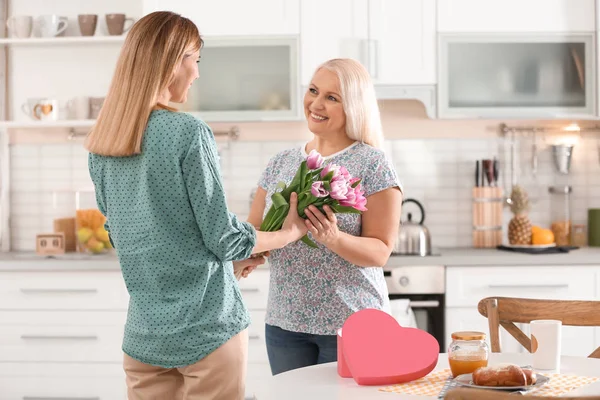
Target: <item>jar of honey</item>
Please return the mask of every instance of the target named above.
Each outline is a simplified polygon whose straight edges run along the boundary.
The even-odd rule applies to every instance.
[[[486,337],[485,333],[473,331],[463,331],[459,332],[454,332],[451,336],[453,340],[448,349],[449,364],[453,377],[471,373],[478,368],[487,366],[489,355],[489,347],[486,341]]]

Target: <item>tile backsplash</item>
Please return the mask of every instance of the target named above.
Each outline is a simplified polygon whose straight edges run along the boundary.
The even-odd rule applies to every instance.
[[[426,209],[425,224],[430,230],[434,247],[470,246],[472,218],[471,205],[471,191],[474,181],[474,164],[476,159],[498,157],[501,163],[500,184],[510,181],[508,145],[502,138],[488,136],[484,138],[400,139],[386,141],[384,150],[392,160],[405,189],[405,197],[418,199]],[[76,208],[95,207],[95,198],[87,167],[87,153],[79,142],[54,144],[18,143],[11,146],[11,237],[13,250],[30,251],[35,249],[35,234],[53,231],[53,219],[73,215]],[[529,191],[532,202],[531,219],[538,225],[549,226],[550,218],[548,186],[555,184],[570,184],[573,188],[572,198],[574,223],[586,224],[588,208],[600,208],[600,151],[597,137],[584,135],[574,149],[571,174],[566,177],[555,172],[549,145],[538,139],[539,156],[538,173],[535,178],[531,172],[531,138],[522,138],[517,144],[518,181]],[[304,142],[274,141],[220,143],[221,165],[230,209],[244,219],[248,215],[250,195],[270,157],[280,150],[300,145]],[[413,212],[418,219],[418,210],[407,204],[403,213],[404,220],[407,212]],[[507,225],[511,215],[506,207],[503,221]]]

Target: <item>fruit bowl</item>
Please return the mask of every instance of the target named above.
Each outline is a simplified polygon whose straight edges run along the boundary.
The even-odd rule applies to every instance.
[[[109,235],[104,226],[106,219],[98,209],[87,209],[85,210],[77,210],[76,215],[77,236],[78,248],[80,252],[88,252],[94,254],[100,254],[108,252],[112,247],[110,243]]]

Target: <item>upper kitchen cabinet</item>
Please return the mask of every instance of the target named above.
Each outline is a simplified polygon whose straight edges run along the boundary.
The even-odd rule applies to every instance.
[[[376,84],[381,85],[423,85],[436,83],[436,23],[435,18],[436,0],[369,0],[369,7],[369,64],[369,70]]]
[[[190,112],[207,121],[247,121],[294,120],[299,118],[298,73],[298,38],[293,36],[253,37],[246,36],[240,37],[212,37],[206,41],[201,53],[202,57],[198,65],[200,77],[194,84],[188,93],[188,99],[182,111]]]
[[[486,1],[476,0],[444,0],[438,2],[438,22],[437,27],[439,32],[475,32],[479,33],[494,32],[518,32],[522,33],[545,32],[565,33],[570,32],[591,32],[595,30],[595,0],[490,0]]]
[[[436,51],[435,0],[356,0],[349,2],[345,0],[302,0],[300,17],[301,29],[301,81],[303,86],[307,86],[316,68],[323,62],[329,59],[342,57],[352,58],[359,61],[367,68],[373,79],[378,99],[417,99],[425,105],[426,112],[431,116],[435,116]]]
[[[353,58],[359,61],[365,66],[369,66],[369,56],[368,41],[369,37],[368,16],[369,5],[367,0],[356,0],[352,1],[344,0],[302,0],[300,9],[301,35],[301,81],[303,86],[308,86],[315,70],[320,64],[329,59],[336,58]]]
[[[376,85],[416,85],[434,84],[436,79],[435,66],[436,33],[435,20],[435,0],[357,0],[350,2],[346,0],[303,0],[301,4],[301,51],[302,85],[308,85],[316,66],[329,59],[339,57],[347,57],[356,59],[366,66]]]
[[[512,118],[516,119],[539,118],[593,118],[595,114],[596,94],[594,33],[580,34],[533,33],[527,34],[504,33],[486,34],[464,33],[460,34],[440,34],[439,50],[438,109],[440,118]]]
[[[159,10],[167,10],[175,12],[189,18],[195,22],[203,36],[250,35],[256,36],[267,35],[299,35],[299,18],[300,0],[255,0],[251,1],[229,0],[221,0],[217,1],[211,0],[144,0],[144,14]]]

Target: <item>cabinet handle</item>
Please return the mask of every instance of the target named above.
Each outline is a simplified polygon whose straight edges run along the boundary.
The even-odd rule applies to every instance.
[[[20,291],[24,294],[61,294],[59,293],[71,294],[97,293],[99,291],[96,289],[74,289],[62,288],[64,289],[58,288],[21,288]]]
[[[378,68],[379,64],[378,53],[379,55],[378,48],[378,41],[373,39],[368,40],[369,52],[368,50],[369,56],[369,72],[371,75],[372,79],[377,80],[378,78]]]
[[[412,308],[436,308],[440,306],[440,305],[439,301],[435,300],[432,300],[428,301],[410,301],[408,305]]]
[[[26,340],[98,340],[98,337],[95,335],[21,335],[21,339]]]
[[[250,335],[249,336],[249,340],[258,340],[260,339],[260,335],[256,334],[252,334]]]
[[[241,288],[240,290],[241,292],[252,293],[250,292],[254,293],[259,292],[259,289],[257,288]]]
[[[50,397],[28,396],[24,396],[23,395],[22,400],[100,400],[100,397]]]
[[[570,286],[567,284],[542,284],[538,285],[534,284],[526,284],[522,285],[516,284],[512,285],[506,284],[491,284],[487,287],[494,289],[526,289],[545,288],[549,288],[547,289],[554,288],[556,289],[561,288],[567,288]]]

